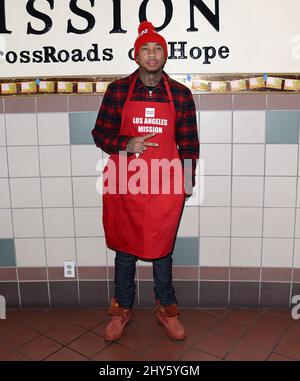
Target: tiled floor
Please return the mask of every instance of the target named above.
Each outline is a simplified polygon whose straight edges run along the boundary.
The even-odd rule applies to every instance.
[[[0,320],[0,361],[55,360],[85,361],[90,360],[104,361],[121,360],[164,360],[168,361],[179,360],[197,361],[206,360],[212,361],[225,360],[260,360],[279,361],[300,360],[300,320],[293,320],[289,310],[237,310],[233,309],[207,310],[196,310],[188,309],[182,310],[182,319],[187,330],[187,337],[184,341],[176,342],[167,338],[164,329],[157,323],[151,310],[146,309],[134,310],[134,318],[132,322],[127,328],[125,334],[118,342],[108,343],[104,341],[103,336],[108,317],[105,310],[101,309],[80,310],[8,310],[6,320]]]

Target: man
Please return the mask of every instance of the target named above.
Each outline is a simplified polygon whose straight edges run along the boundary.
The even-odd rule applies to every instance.
[[[111,155],[104,171],[104,184],[113,183],[110,191],[103,194],[103,222],[107,246],[116,251],[115,264],[115,289],[109,312],[112,318],[105,330],[105,340],[112,341],[119,339],[132,318],[131,308],[135,297],[135,284],[134,279],[137,259],[151,259],[153,263],[154,290],[156,301],[156,319],[165,327],[169,337],[176,340],[184,339],[186,334],[183,325],[178,319],[179,311],[172,281],[172,250],[185,199],[191,194],[194,183],[196,163],[199,155],[199,144],[197,130],[195,106],[191,92],[188,88],[171,79],[163,70],[168,57],[166,40],[157,33],[150,22],[145,21],[140,24],[134,47],[134,56],[139,68],[130,76],[111,83],[106,92],[92,134],[96,145]],[[169,167],[169,177],[164,173],[150,171],[154,162],[174,163],[174,168]],[[188,187],[184,187],[184,181],[175,176],[182,175],[184,159],[189,159],[192,164],[189,168],[190,172],[190,183],[187,174],[184,179]],[[149,186],[150,182],[158,187],[155,191]],[[168,192],[161,190],[165,185],[169,185]],[[121,166],[124,159],[127,167]]]

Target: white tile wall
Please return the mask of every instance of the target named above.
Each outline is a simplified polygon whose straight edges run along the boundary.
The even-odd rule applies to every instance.
[[[145,267],[152,267],[153,264],[152,261],[142,260],[144,259],[139,259],[137,262],[137,272],[138,270],[138,266]],[[115,259],[115,255],[111,255],[112,251],[110,249],[110,253],[108,253],[108,259],[109,257],[108,261],[109,263],[113,263],[114,257]],[[113,260],[112,259],[113,257]]]
[[[74,229],[73,208],[45,208],[44,211],[45,237],[70,237],[74,236]]]
[[[30,238],[26,239],[16,239],[15,242],[16,256],[16,260],[17,266],[22,267],[42,267],[46,266],[46,259],[45,252],[44,239],[40,238],[33,239]]]
[[[293,267],[298,268],[300,268],[300,239],[295,239],[294,257],[293,266]]]
[[[42,210],[40,209],[12,209],[13,216],[13,220],[15,236],[17,238],[27,238],[25,237],[35,238],[44,237],[43,231]]]
[[[232,119],[232,115],[231,111],[212,111],[204,111],[200,113],[200,141],[203,143],[231,143]]]
[[[200,144],[200,158],[204,160],[204,175],[231,175],[231,144]]]
[[[24,113],[20,114],[6,114],[6,128],[7,144],[8,146],[29,145],[37,145],[37,129],[36,114],[29,114]]]
[[[73,184],[74,206],[83,206],[87,207],[92,206],[102,206],[102,194],[99,194],[96,189],[96,184],[98,180],[102,184],[102,177],[72,177]]]
[[[78,266],[106,266],[106,250],[105,239],[97,237],[98,238],[76,238],[77,250],[77,256]]]
[[[5,146],[6,144],[6,140],[5,123],[5,119],[3,114],[0,114],[0,146]]]
[[[37,117],[38,127],[38,137],[40,145],[60,145],[60,144],[64,145],[70,144],[69,125],[69,117],[68,113],[39,113]]]
[[[242,176],[233,176],[232,181],[232,205],[240,207],[262,207],[263,203],[263,186],[264,178],[262,177],[250,176],[252,177]]]
[[[6,179],[2,178],[1,180],[0,178],[0,208],[10,208],[10,199],[9,188],[9,184],[8,179]]]
[[[53,267],[60,267],[64,265],[64,261],[76,261],[75,246],[75,238],[46,238],[46,247],[47,265]]]
[[[10,177],[35,177],[39,176],[38,147],[8,147],[8,157],[9,169]]]
[[[73,176],[96,176],[100,174],[96,170],[96,166],[98,161],[102,159],[102,151],[98,147],[90,145],[77,145],[71,147],[72,155],[72,172]]]
[[[264,145],[252,144],[239,144],[233,146],[233,175],[264,175]]]
[[[265,143],[265,123],[266,115],[265,111],[234,111],[233,114],[233,143]]]
[[[271,206],[276,207],[295,207],[296,203],[296,177],[266,177],[265,182],[265,207]]]
[[[110,266],[114,266],[115,256],[115,252],[108,248],[106,248],[106,250],[107,256],[106,254],[107,260],[107,265]],[[152,266],[152,262],[148,262],[149,266]],[[144,263],[141,265],[145,266],[146,262],[142,262]]]
[[[0,147],[0,177],[8,177],[7,159],[6,147]]]
[[[201,112],[197,111],[196,112],[197,128],[198,136],[200,139],[200,116]]]
[[[12,238],[13,236],[13,226],[12,221],[11,210],[9,209],[0,209],[0,222],[1,220],[0,229],[0,238]]]
[[[40,149],[40,156],[41,176],[71,176],[70,155],[70,148],[67,146],[42,146],[38,149]]]
[[[261,261],[261,254],[262,238],[245,238],[233,237],[231,241],[231,266],[240,267],[260,267]]]
[[[15,208],[37,207],[41,207],[41,195],[40,178],[10,178],[11,197],[12,207]]]
[[[231,186],[231,176],[204,176],[204,200],[201,206],[230,206]]]
[[[300,207],[300,182],[298,177],[297,190],[297,207]]]
[[[293,208],[265,208],[264,213],[264,237],[293,237],[295,217],[294,219],[295,212]]]
[[[199,241],[199,266],[213,266],[220,267],[225,266],[225,267],[229,265],[230,240],[229,238],[207,237],[202,237]]]
[[[195,196],[186,202],[178,233],[182,237],[197,237],[200,229],[200,266],[225,266],[258,267],[263,259],[263,265],[269,267],[287,267],[292,265],[292,241],[294,233],[294,220],[297,178],[298,156],[298,146],[294,144],[265,144],[265,111],[201,111],[198,116],[200,120],[200,143],[201,157],[204,161],[203,177],[197,178]],[[102,195],[96,192],[96,180],[102,182],[96,167],[98,161],[109,156],[94,145],[70,145],[68,113],[51,113],[29,114],[0,114],[0,224],[0,238],[16,237],[17,262],[19,266],[62,266],[65,260],[78,260],[80,266],[97,266],[114,265],[114,252],[106,247],[102,222]],[[300,208],[297,217],[294,264],[300,268]],[[263,232],[264,237],[263,254],[261,259],[262,209],[265,205]],[[204,183],[204,201],[199,209],[200,190]],[[300,181],[297,190],[298,199],[296,206],[300,207]],[[10,195],[13,208],[13,212],[14,232],[10,209]],[[138,261],[141,266],[152,266],[151,262]],[[9,168],[7,168],[6,139],[8,143]],[[45,226],[46,258],[44,248],[44,225]],[[265,170],[267,176],[277,176],[263,178]],[[45,209],[41,210],[41,198]],[[264,184],[265,188],[265,199],[263,204]],[[75,249],[75,233],[76,237],[77,253]],[[230,254],[230,233],[232,233]],[[12,178],[8,181],[8,171]]]
[[[297,158],[298,146],[294,144],[266,144],[266,176],[295,176],[297,173]]]
[[[76,236],[84,236],[93,237],[104,236],[104,232],[102,222],[102,208],[98,207],[99,208],[95,208],[90,207],[90,208],[74,208],[75,220],[75,230]]]
[[[178,236],[187,237],[198,237],[199,233],[199,208],[197,207],[187,207],[189,208],[184,208],[181,221],[179,226],[178,235]]]
[[[195,185],[193,189],[193,193],[192,196],[189,197],[187,201],[185,201],[185,205],[186,207],[193,206],[198,206],[201,204],[202,204],[205,191],[205,181],[204,176],[200,176],[196,175],[195,178]]]
[[[295,233],[295,237],[300,238],[300,210],[298,207],[296,210],[296,224]]]
[[[200,236],[218,236],[222,237],[230,235],[230,208],[224,207],[200,207]]]
[[[247,237],[257,237],[261,236],[262,230],[262,208],[232,208],[232,236]]]
[[[293,239],[269,238],[264,238],[263,243],[263,250],[262,267],[292,267],[293,251]]]
[[[41,178],[42,191],[43,205],[45,207],[72,207],[72,188],[71,177],[52,178],[48,178]]]
[[[108,154],[104,151],[100,150],[103,160],[104,166],[105,166],[110,156],[109,154]]]

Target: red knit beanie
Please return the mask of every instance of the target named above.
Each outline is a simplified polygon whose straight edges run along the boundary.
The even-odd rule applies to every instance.
[[[134,47],[135,51],[134,52],[134,57],[136,61],[137,57],[140,48],[145,44],[150,42],[154,42],[160,44],[162,47],[164,51],[164,56],[165,60],[167,60],[168,54],[167,49],[167,45],[165,40],[161,35],[157,33],[154,27],[151,22],[145,21],[144,21],[139,25],[138,32],[138,36],[135,42]]]

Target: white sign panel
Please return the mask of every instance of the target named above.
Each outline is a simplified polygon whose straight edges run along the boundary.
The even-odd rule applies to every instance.
[[[193,73],[298,73],[300,66],[300,0],[124,0],[0,0],[0,78],[96,76],[111,75],[125,75],[136,69],[136,64],[131,57],[131,51],[136,37],[139,23],[146,18],[151,21],[168,42],[169,58],[165,69],[170,74]]]

